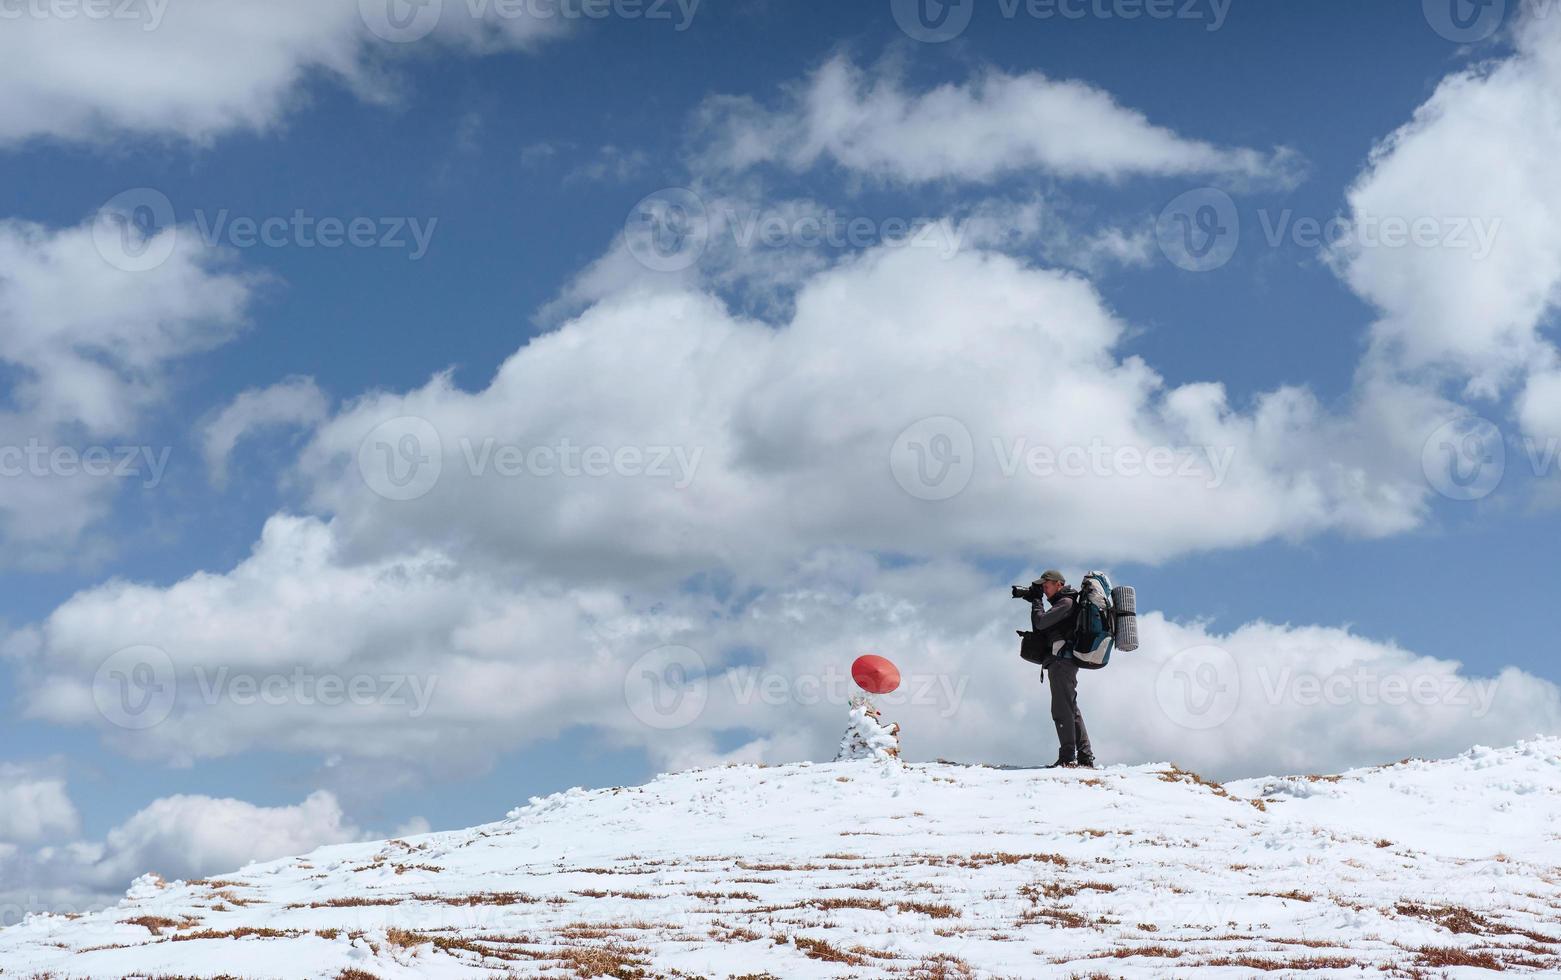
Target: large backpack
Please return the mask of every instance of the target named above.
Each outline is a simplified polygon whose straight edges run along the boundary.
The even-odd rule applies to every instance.
[[[1080,585],[1078,597],[1075,601],[1077,608],[1072,641],[1070,645],[1073,660],[1086,669],[1099,669],[1108,665],[1116,644],[1115,634],[1116,618],[1112,586],[1105,573],[1096,571],[1087,574]]]

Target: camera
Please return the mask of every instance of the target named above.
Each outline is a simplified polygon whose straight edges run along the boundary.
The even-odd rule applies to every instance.
[[[1034,602],[1043,597],[1042,593],[1038,590],[1029,586],[1012,586],[1012,597],[1018,599],[1022,599],[1030,602]]]

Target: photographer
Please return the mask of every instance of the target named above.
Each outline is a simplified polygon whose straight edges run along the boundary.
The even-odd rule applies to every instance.
[[[1059,743],[1059,758],[1050,768],[1094,768],[1095,760],[1077,698],[1078,667],[1069,648],[1073,634],[1078,592],[1066,584],[1065,578],[1059,570],[1048,570],[1028,588],[1013,587],[1013,596],[1031,602],[1031,635],[1025,643],[1037,645],[1050,688],[1052,714]],[[1051,605],[1048,611],[1043,604],[1043,600]]]

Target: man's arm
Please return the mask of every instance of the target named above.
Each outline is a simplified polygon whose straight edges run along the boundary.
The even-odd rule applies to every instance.
[[[1043,632],[1066,621],[1073,614],[1074,604],[1073,599],[1062,595],[1054,602],[1049,611],[1042,613],[1040,600],[1032,602],[1032,631],[1038,634]]]

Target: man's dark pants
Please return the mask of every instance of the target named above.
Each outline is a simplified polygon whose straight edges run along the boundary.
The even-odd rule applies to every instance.
[[[1054,660],[1047,669],[1051,695],[1052,713],[1059,743],[1059,761],[1076,761],[1081,756],[1092,759],[1093,754],[1084,721],[1078,705],[1077,693],[1079,666],[1071,660]]]

